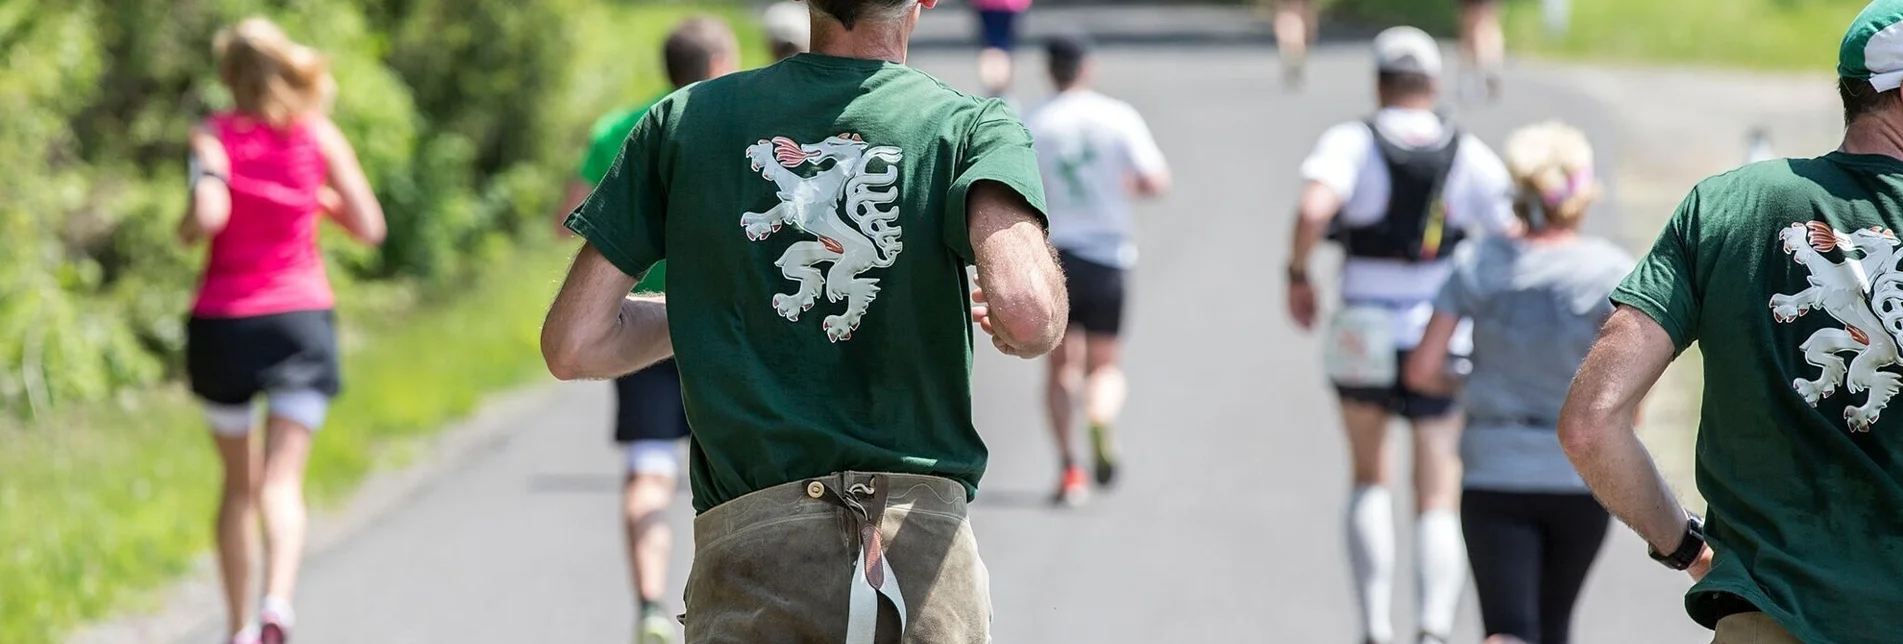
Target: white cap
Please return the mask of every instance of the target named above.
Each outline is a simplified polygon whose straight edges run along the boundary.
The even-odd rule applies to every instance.
[[[771,39],[796,45],[802,50],[810,49],[810,19],[808,9],[798,2],[782,1],[769,6],[766,10],[762,20],[765,31]]]
[[[1389,72],[1418,73],[1436,77],[1440,75],[1442,67],[1439,45],[1428,33],[1409,25],[1386,29],[1376,36],[1373,42],[1377,71]]]

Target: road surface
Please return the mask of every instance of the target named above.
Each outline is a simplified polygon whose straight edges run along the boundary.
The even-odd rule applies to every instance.
[[[1244,37],[1106,43],[1098,75],[1100,88],[1145,112],[1177,174],[1174,195],[1139,208],[1145,261],[1135,274],[1127,356],[1132,394],[1123,426],[1128,472],[1118,489],[1075,511],[1052,511],[1044,502],[1057,473],[1040,406],[1041,364],[1004,358],[980,344],[975,405],[994,458],[973,518],[993,580],[997,642],[1101,643],[1208,642],[1346,643],[1359,641],[1340,530],[1347,480],[1345,447],[1313,337],[1295,331],[1284,314],[1280,280],[1300,160],[1325,127],[1371,111],[1373,82],[1365,44],[1344,41],[1316,51],[1306,92],[1283,91],[1271,47]],[[300,644],[627,642],[632,619],[617,513],[620,459],[607,443],[610,393],[606,383],[557,386],[501,440],[444,473],[347,538],[309,558],[298,601]],[[1710,635],[1684,618],[1679,597],[1689,582],[1645,559],[1641,542],[1619,526],[1586,589],[1576,631],[1582,643],[1705,642]],[[1510,75],[1506,100],[1495,107],[1457,107],[1461,119],[1496,146],[1511,127],[1556,115],[1581,126],[1602,142],[1614,140],[1606,106],[1534,75]],[[939,46],[916,53],[914,63],[960,87],[975,87],[970,51]],[[679,533],[672,603],[685,576],[690,519],[684,490],[672,521]],[[1397,633],[1413,633],[1411,576],[1398,577]],[[1020,85],[1027,100],[1045,93],[1036,53],[1026,53]],[[1478,614],[1469,595],[1454,642],[1478,642]],[[941,41],[965,27],[961,12],[926,25]],[[221,618],[210,614],[185,643],[215,642]],[[1065,15],[1050,11],[1033,22],[1040,30],[1058,25]],[[1130,30],[1152,25],[1143,14],[1131,14]],[[1400,551],[1405,572],[1412,540],[1403,536]],[[1603,212],[1594,227],[1619,230]],[[1602,167],[1618,151],[1602,150]]]

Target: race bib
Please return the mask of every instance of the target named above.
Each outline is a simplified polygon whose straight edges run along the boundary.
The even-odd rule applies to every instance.
[[[1395,311],[1383,306],[1348,305],[1334,315],[1328,329],[1324,353],[1325,370],[1332,382],[1347,387],[1391,387],[1398,381],[1397,344],[1394,335]]]

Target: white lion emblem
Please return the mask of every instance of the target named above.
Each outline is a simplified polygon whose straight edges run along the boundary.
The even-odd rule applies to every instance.
[[[902,249],[896,204],[902,150],[893,146],[870,146],[857,134],[840,134],[808,146],[783,137],[760,141],[745,150],[753,170],[777,185],[780,203],[763,213],[746,212],[739,221],[749,240],[763,241],[787,224],[816,239],[796,242],[775,262],[786,278],[799,284],[794,293],[773,295],[771,304],[780,316],[795,322],[812,307],[823,288],[829,302],[847,301],[845,313],[825,317],[822,326],[830,342],[850,339],[879,291],[878,279],[859,276],[870,269],[891,267]],[[823,274],[817,264],[831,262],[831,269]]]
[[[1873,227],[1846,234],[1834,230],[1826,223],[1794,223],[1777,233],[1784,252],[1809,269],[1808,288],[1795,294],[1774,294],[1769,303],[1775,320],[1785,324],[1819,308],[1843,325],[1842,329],[1828,328],[1817,331],[1800,346],[1809,365],[1823,369],[1817,380],[1796,379],[1792,387],[1812,406],[1833,395],[1842,384],[1853,394],[1870,391],[1863,405],[1848,407],[1843,414],[1851,432],[1867,432],[1903,385],[1903,376],[1884,369],[1900,365],[1899,342],[1903,340],[1903,271],[1899,271],[1898,236],[1887,228]],[[1822,254],[1834,250],[1844,251],[1845,262],[1834,262]],[[1848,364],[1839,356],[1842,352],[1855,354]]]

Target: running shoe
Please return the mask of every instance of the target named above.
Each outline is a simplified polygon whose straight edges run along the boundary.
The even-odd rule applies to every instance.
[[[1082,505],[1087,499],[1089,491],[1089,479],[1081,466],[1072,465],[1065,468],[1062,475],[1058,489],[1053,497],[1053,503],[1061,507],[1077,507]]]
[[[259,615],[260,627],[258,640],[259,644],[286,644],[289,640],[289,634],[295,621],[294,613],[288,603],[273,597],[267,597],[261,603]]]
[[[675,640],[675,623],[661,611],[657,609],[647,609],[637,625],[636,631],[635,644],[673,644]]]
[[[1095,481],[1101,486],[1108,486],[1115,482],[1118,458],[1118,447],[1112,427],[1091,422],[1089,429],[1093,448]]]
[[[254,625],[248,625],[227,640],[227,644],[260,644],[260,631],[258,626]]]

